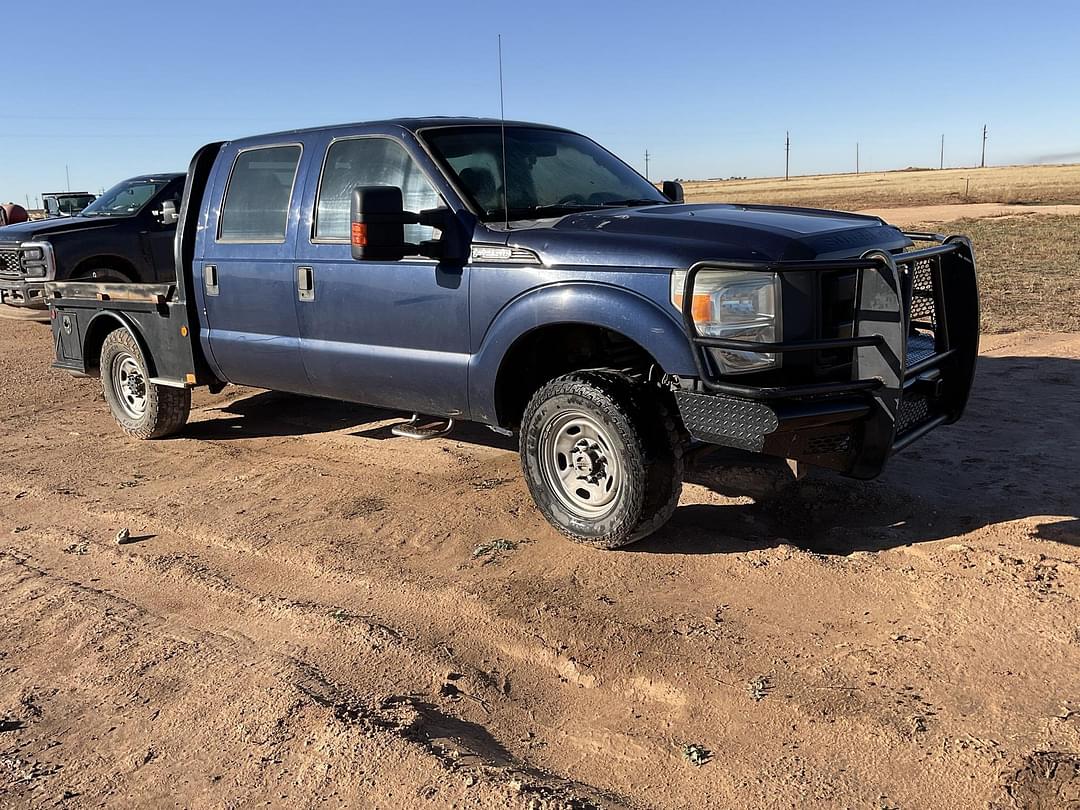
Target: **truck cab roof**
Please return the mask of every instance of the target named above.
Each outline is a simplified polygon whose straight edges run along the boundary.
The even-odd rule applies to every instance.
[[[397,129],[416,134],[424,130],[439,127],[489,126],[524,127],[547,129],[555,131],[570,131],[565,128],[547,124],[523,121],[480,117],[454,116],[428,116],[424,117],[404,117],[344,123],[334,125],[300,128],[250,136],[231,140],[229,144],[242,145],[248,142],[262,142],[269,138],[316,133],[349,133],[361,128],[375,131]]]

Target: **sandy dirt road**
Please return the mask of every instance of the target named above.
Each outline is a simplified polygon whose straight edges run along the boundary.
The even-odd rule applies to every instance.
[[[493,433],[465,427],[448,439],[417,443],[389,436],[399,414],[239,389],[197,398],[193,422],[179,439],[132,444],[115,429],[96,384],[51,371],[48,327],[0,320],[0,806],[7,807],[739,807],[1054,807],[1080,790],[1080,497],[1078,490],[1080,335],[1010,334],[987,338],[969,416],[908,450],[879,481],[859,484],[821,473],[789,486],[773,473],[698,469],[669,528],[629,550],[604,553],[572,545],[549,529],[527,499],[514,451]],[[712,757],[697,766],[683,755],[683,745],[701,745]],[[140,540],[118,547],[113,536],[124,526]]]

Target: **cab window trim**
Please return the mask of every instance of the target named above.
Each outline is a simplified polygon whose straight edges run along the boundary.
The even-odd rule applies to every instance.
[[[254,145],[239,149],[233,159],[217,218],[217,226],[215,238],[215,243],[222,244],[285,244],[289,237],[289,224],[300,166],[303,160],[304,150],[304,143],[297,141]],[[242,155],[248,152],[278,148],[283,147],[299,147],[297,158],[289,193],[288,203],[286,210],[284,236],[280,239],[249,239],[222,237],[221,232],[229,192],[231,188],[238,162]]]

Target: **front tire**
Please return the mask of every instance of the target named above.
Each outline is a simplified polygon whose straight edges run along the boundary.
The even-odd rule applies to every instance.
[[[139,439],[159,438],[176,433],[186,422],[190,411],[191,389],[159,385],[151,382],[146,360],[141,349],[131,334],[125,329],[117,329],[106,336],[102,344],[99,367],[104,397],[117,422],[127,435]]]
[[[682,440],[673,416],[660,393],[615,372],[584,371],[558,377],[538,390],[527,405],[520,430],[520,447],[523,472],[535,503],[550,523],[572,540],[599,548],[612,549],[637,541],[663,526],[676,509],[682,486]]]

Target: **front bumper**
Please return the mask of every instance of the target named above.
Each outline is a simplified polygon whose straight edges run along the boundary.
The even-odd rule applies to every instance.
[[[45,294],[45,281],[29,281],[25,279],[18,279],[0,278],[0,304],[37,309],[47,309]]]
[[[912,239],[937,243],[932,247],[895,255],[874,250],[855,260],[758,263],[701,262],[687,273],[683,323],[694,346],[699,379],[684,382],[675,394],[682,419],[691,436],[700,441],[799,460],[864,479],[879,475],[889,457],[937,427],[959,419],[971,389],[978,350],[979,309],[974,257],[967,238],[909,233]],[[705,269],[739,269],[774,273],[852,271],[856,273],[854,317],[850,336],[768,343],[703,337],[697,332],[690,309],[696,274]],[[851,351],[851,379],[789,386],[757,387],[732,383],[715,374],[707,350],[713,348],[763,352]]]

